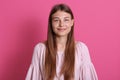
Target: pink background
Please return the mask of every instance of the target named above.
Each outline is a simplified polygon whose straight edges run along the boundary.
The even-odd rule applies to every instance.
[[[88,46],[92,60],[97,72],[99,79],[100,80],[120,80],[120,49],[120,1],[118,0],[0,0],[0,80],[24,80],[31,61],[33,49],[34,47],[37,43],[46,39],[47,27],[47,21],[50,9],[56,3],[64,3],[68,4],[71,8],[74,14],[75,18],[75,36],[76,40],[79,40],[84,42]]]

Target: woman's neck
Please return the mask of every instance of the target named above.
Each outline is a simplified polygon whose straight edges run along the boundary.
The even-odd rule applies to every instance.
[[[58,51],[64,51],[65,49],[66,44],[67,40],[67,37],[56,37],[57,50]]]

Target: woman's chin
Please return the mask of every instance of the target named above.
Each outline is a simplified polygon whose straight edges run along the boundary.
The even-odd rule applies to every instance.
[[[55,36],[60,37],[67,37],[67,34],[60,33],[62,34],[58,34]]]

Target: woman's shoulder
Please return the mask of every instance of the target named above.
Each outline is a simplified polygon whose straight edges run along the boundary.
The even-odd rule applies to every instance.
[[[34,48],[36,50],[40,49],[38,50],[44,50],[45,48],[45,42],[40,42],[36,44]]]
[[[82,55],[83,56],[89,58],[89,50],[87,46],[84,42],[78,41],[76,44],[77,51],[79,54],[79,51]]]
[[[79,41],[75,41],[76,46],[82,48],[86,47],[87,49],[87,46],[85,42]]]
[[[45,48],[45,43],[44,42],[40,42],[38,43],[34,46],[33,55],[33,56],[37,56],[39,58],[44,55],[46,47]]]

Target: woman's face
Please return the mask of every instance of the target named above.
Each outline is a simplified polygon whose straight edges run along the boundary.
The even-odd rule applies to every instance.
[[[53,31],[56,35],[57,36],[61,37],[59,36],[63,37],[61,36],[67,36],[71,30],[71,28],[73,25],[74,21],[69,13],[62,11],[58,11],[52,15],[52,27]]]

